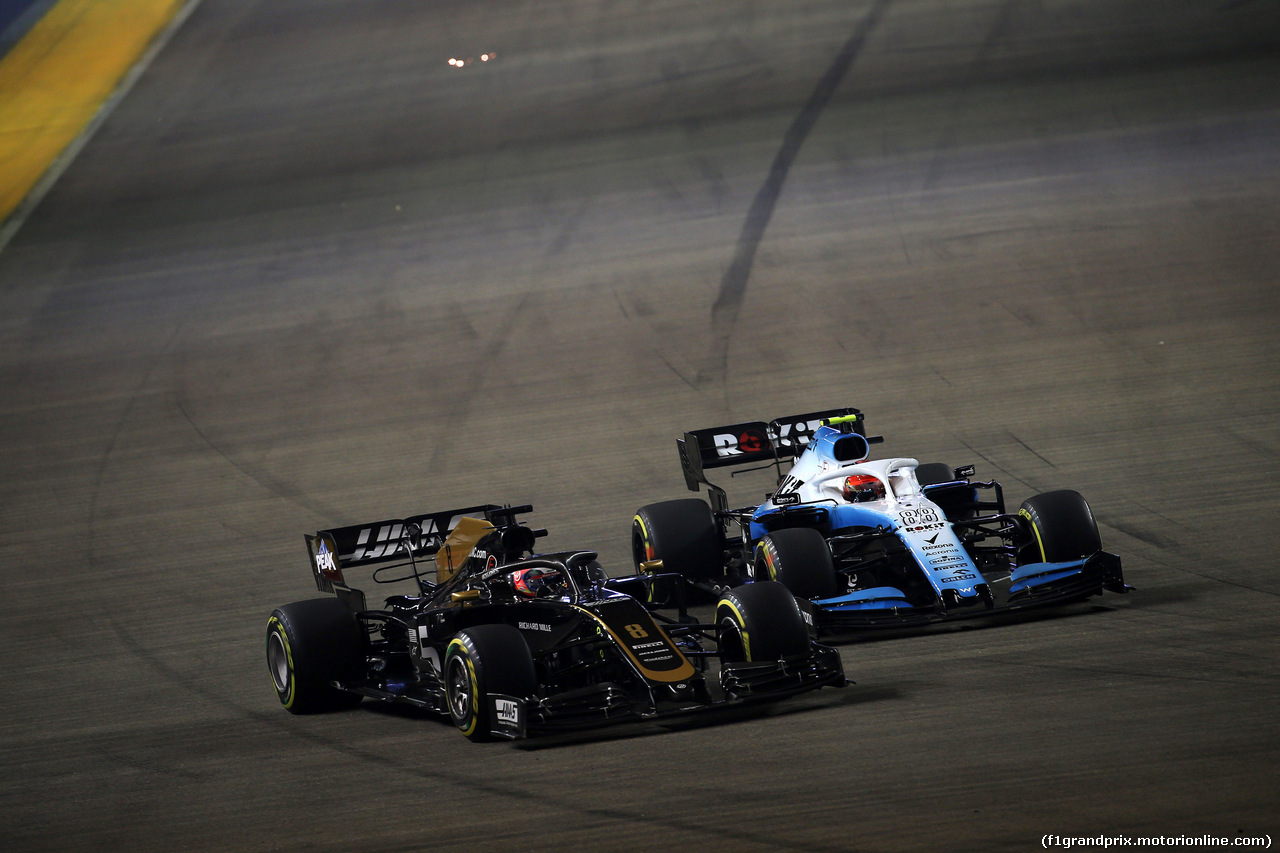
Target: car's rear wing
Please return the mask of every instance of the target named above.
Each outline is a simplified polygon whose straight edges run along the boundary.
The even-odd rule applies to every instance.
[[[370,523],[322,530],[313,535],[304,536],[313,573],[318,589],[323,592],[334,592],[338,589],[348,589],[343,570],[370,568],[398,561],[414,561],[435,556],[445,544],[450,532],[465,518],[481,519],[497,527],[515,526],[515,516],[533,510],[531,505],[513,507],[486,504]]]
[[[719,489],[707,480],[704,472],[708,469],[753,463],[780,464],[782,460],[797,457],[824,421],[837,420],[852,425],[852,429],[865,437],[865,428],[861,411],[855,408],[846,407],[778,418],[768,423],[761,421],[747,422],[687,432],[677,443],[682,468],[689,491],[698,491],[701,483],[714,490]]]

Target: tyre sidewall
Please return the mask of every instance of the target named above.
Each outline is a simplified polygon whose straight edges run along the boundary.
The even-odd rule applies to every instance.
[[[716,607],[716,622],[719,627],[721,650],[730,659],[744,659],[750,661],[767,661],[809,653],[811,647],[808,629],[794,595],[779,582],[760,581],[736,588],[723,594]]]
[[[286,709],[293,712],[298,693],[297,684],[297,673],[293,650],[285,625],[277,611],[272,614],[268,622],[267,646],[268,666],[279,700]],[[286,669],[283,686],[278,682],[277,674],[273,669],[272,656],[273,647],[278,648],[285,658]]]
[[[451,640],[447,649],[444,670],[446,680],[447,702],[451,719],[462,734],[470,739],[479,740],[488,736],[487,715],[483,713],[485,703],[481,701],[479,679],[476,669],[476,653],[469,634],[463,632]],[[469,694],[468,707],[460,714],[455,706],[455,670],[460,670],[469,683]]]
[[[287,711],[300,714],[321,712],[355,706],[362,699],[359,695],[333,688],[329,682],[356,680],[359,676],[359,668],[363,655],[363,641],[357,621],[346,605],[336,599],[313,599],[282,606],[273,611],[268,621],[266,641],[269,669],[272,644],[282,647],[287,663],[287,678],[283,688],[271,677],[279,699]]]
[[[1034,561],[1061,562],[1089,557],[1101,549],[1101,543],[1095,519],[1086,501],[1077,491],[1061,490],[1037,495],[1023,502],[1018,513],[1030,530],[1028,546],[1024,552],[1034,556]]]
[[[694,580],[710,578],[723,572],[724,554],[719,529],[709,506],[702,499],[690,498],[647,505],[638,510],[632,521],[632,538],[633,558],[638,571],[641,562],[658,559],[663,560],[663,571],[675,573]]]
[[[446,650],[444,665],[449,713],[455,725],[464,736],[476,741],[490,739],[492,726],[490,697],[495,694],[509,695],[522,699],[532,696],[536,689],[537,679],[531,651],[519,630],[508,624],[477,625],[461,631],[451,639]],[[470,693],[469,707],[460,715],[455,711],[454,682],[455,670],[465,672]]]
[[[753,557],[754,575],[758,581],[772,581],[782,584],[797,596],[810,599],[830,598],[836,594],[838,582],[830,550],[821,533],[809,528],[785,528],[766,535],[757,543]]]

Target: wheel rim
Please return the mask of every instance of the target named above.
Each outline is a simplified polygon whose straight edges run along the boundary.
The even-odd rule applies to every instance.
[[[729,617],[723,617],[720,622],[720,636],[719,643],[721,655],[723,659],[735,662],[748,662],[748,657],[741,627],[735,620]]]
[[[451,714],[456,721],[467,721],[471,718],[472,704],[471,686],[469,670],[464,660],[456,656],[450,659],[448,666],[447,685],[448,703]]]
[[[278,632],[273,631],[270,636],[267,650],[268,664],[276,690],[282,694],[288,692],[290,669],[289,654],[284,640]]]

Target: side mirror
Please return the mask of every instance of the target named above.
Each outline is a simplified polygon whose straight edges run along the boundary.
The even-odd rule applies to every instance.
[[[664,567],[663,561],[660,558],[655,560],[644,561],[639,564],[640,570],[645,573],[654,573],[660,570]]]
[[[536,532],[524,526],[512,526],[502,530],[500,537],[501,548],[505,553],[518,557],[527,552],[532,552],[535,544]]]

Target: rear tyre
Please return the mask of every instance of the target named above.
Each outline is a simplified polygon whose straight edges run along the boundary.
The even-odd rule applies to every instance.
[[[1060,562],[1089,557],[1101,550],[1101,542],[1096,522],[1086,501],[1078,492],[1071,490],[1060,490],[1037,495],[1024,501],[1018,513],[1030,529],[1030,540],[1022,549],[1020,563],[1037,562]]]
[[[831,552],[822,534],[812,528],[786,528],[767,534],[757,544],[754,556],[754,577],[759,580],[775,581],[782,584],[797,596],[812,599],[828,598],[837,594],[838,584]]]
[[[509,624],[477,625],[458,632],[448,645],[444,665],[446,698],[451,718],[462,734],[472,741],[484,741],[490,739],[493,722],[490,698],[493,694],[509,695],[523,699],[534,694],[537,682],[532,654],[519,630]]]
[[[292,714],[309,714],[355,707],[361,702],[362,695],[332,688],[331,681],[353,681],[359,679],[364,653],[364,639],[356,619],[346,604],[335,598],[319,598],[284,605],[274,610],[268,622],[266,638],[267,665],[280,702]]]
[[[795,598],[787,588],[777,582],[762,581],[738,587],[723,594],[715,608],[720,657],[729,662],[760,662],[775,661],[781,658],[808,654],[811,648],[809,634],[803,615]]]
[[[642,561],[663,560],[663,570],[694,580],[706,579],[723,574],[724,557],[719,528],[709,506],[702,499],[690,498],[650,504],[638,509],[632,524],[632,546],[634,562],[638,570]]]

